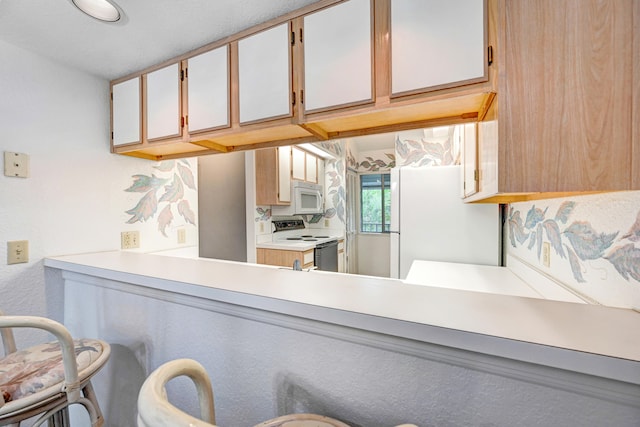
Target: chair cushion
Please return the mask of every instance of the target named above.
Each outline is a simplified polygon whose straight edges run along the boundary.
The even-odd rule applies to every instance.
[[[0,390],[6,402],[17,400],[53,386],[64,381],[64,367],[62,361],[62,355],[58,341],[31,347],[11,354],[0,360]],[[79,373],[100,357],[103,351],[103,347],[99,340],[87,339],[73,340]]]

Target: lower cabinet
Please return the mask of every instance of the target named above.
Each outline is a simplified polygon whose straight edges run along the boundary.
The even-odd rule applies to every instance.
[[[310,268],[314,267],[314,249],[310,249],[305,251],[299,251],[275,249],[271,249],[257,248],[257,263],[262,264],[288,267],[292,267],[295,260],[299,261],[302,268]]]

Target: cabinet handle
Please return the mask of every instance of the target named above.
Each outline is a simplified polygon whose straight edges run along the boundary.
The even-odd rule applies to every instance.
[[[488,56],[487,58],[488,62],[488,66],[491,66],[493,62],[493,48],[494,47],[490,46],[488,48]]]
[[[296,92],[293,92],[292,95],[292,105],[294,105],[295,107],[296,101]]]

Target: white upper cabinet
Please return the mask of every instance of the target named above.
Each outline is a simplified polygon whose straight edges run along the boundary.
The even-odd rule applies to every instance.
[[[285,147],[277,147],[278,165],[278,201],[282,203],[287,203],[291,202],[291,147],[287,146]]]
[[[351,0],[308,15],[304,17],[304,99],[305,110],[309,111],[365,101],[373,100],[372,81],[372,17],[370,0]]]
[[[485,64],[485,0],[391,0],[391,81],[393,94],[445,86],[460,82],[486,79]]]
[[[113,145],[116,146],[137,143],[141,141],[140,112],[141,105],[140,98],[140,78],[138,77],[116,84],[112,85],[112,133]]]
[[[291,115],[291,84],[290,59],[291,49],[289,27],[288,22],[244,38],[238,41],[239,107],[240,122],[244,123]]]
[[[188,132],[193,132],[229,126],[229,53],[228,44],[218,48],[188,59],[187,77],[188,93]]]
[[[151,72],[146,75],[146,98],[147,120],[147,140],[163,138],[180,136],[181,128],[180,65],[176,63],[161,69]]]
[[[292,168],[291,166],[292,174],[292,178],[298,180],[306,180],[305,166],[306,167],[306,152],[294,146],[291,147],[292,157]]]
[[[317,170],[318,166],[318,158],[315,156],[307,153],[305,159],[306,157],[306,180],[310,182],[317,183],[318,181],[318,175]]]

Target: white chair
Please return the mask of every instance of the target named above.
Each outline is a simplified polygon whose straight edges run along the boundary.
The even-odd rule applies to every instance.
[[[191,359],[177,359],[164,364],[151,373],[144,383],[140,391],[138,401],[138,427],[216,427],[215,422],[214,396],[209,377],[202,365]],[[167,382],[179,376],[187,376],[194,382],[197,391],[200,409],[200,419],[194,417],[173,406],[167,399],[166,386]],[[291,414],[275,418],[259,424],[253,427],[351,427],[340,421],[324,416],[313,414]],[[411,424],[396,427],[418,427]]]
[[[46,318],[31,316],[8,316],[0,311],[0,328],[4,349],[4,356],[0,361],[0,425],[18,427],[21,421],[42,414],[32,426],[37,427],[46,421],[53,427],[69,427],[68,407],[73,404],[79,404],[87,409],[93,427],[100,427],[105,423],[89,379],[109,360],[110,346],[106,342],[93,339],[83,339],[73,340],[66,328],[59,323]],[[12,328],[34,328],[46,330],[55,336],[57,341],[17,350]]]

